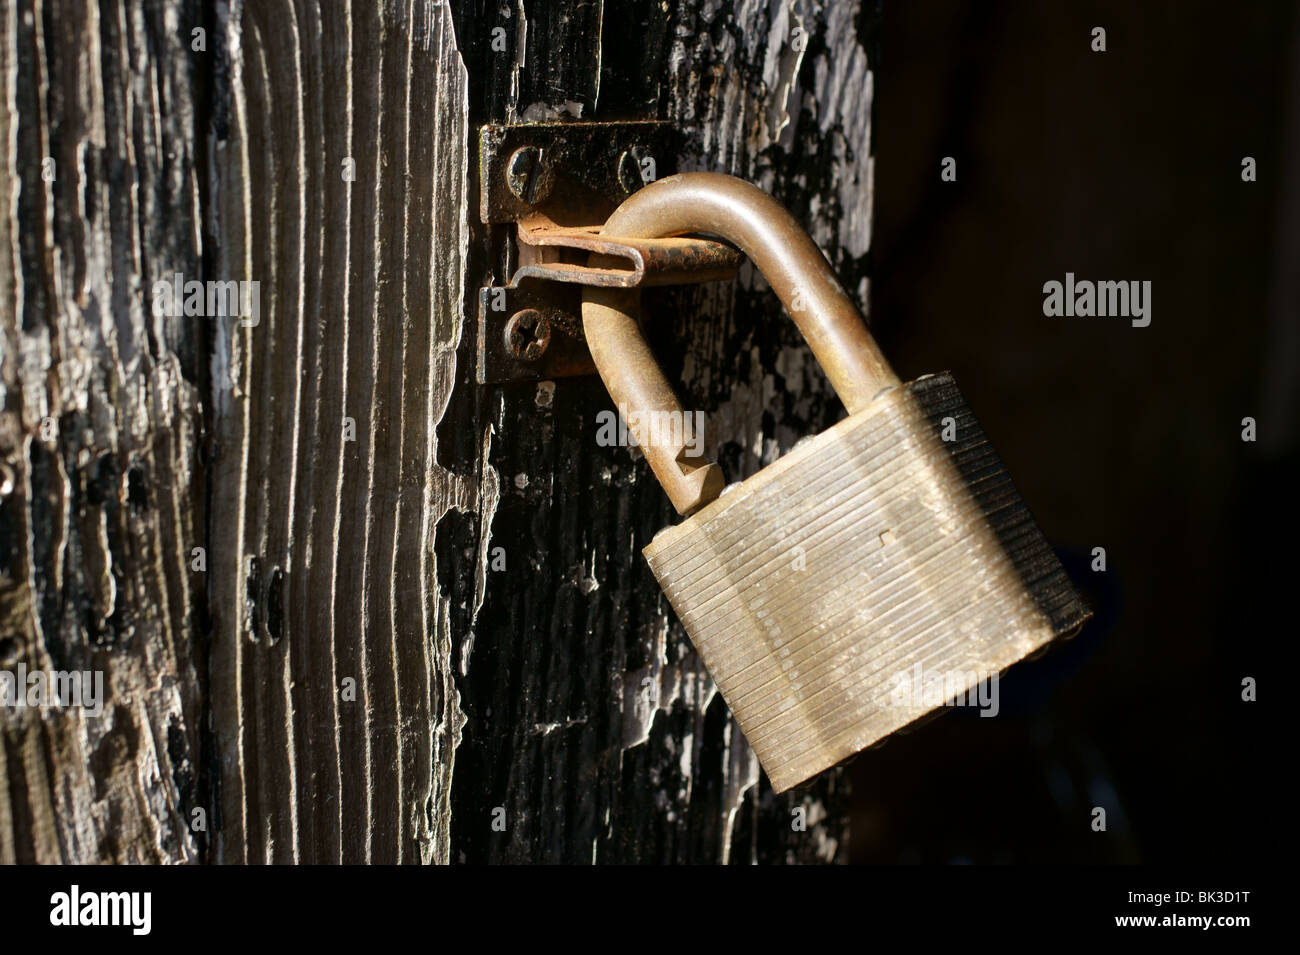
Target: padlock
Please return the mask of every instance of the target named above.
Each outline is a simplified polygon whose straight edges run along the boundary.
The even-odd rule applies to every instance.
[[[719,466],[689,459],[685,440],[657,441],[630,428],[684,521],[657,534],[642,552],[777,793],[800,784],[946,703],[974,694],[977,686],[1062,635],[1076,631],[1090,615],[1013,485],[949,373],[899,383],[817,246],[785,209],[758,188],[733,177],[694,172],[671,177],[637,191],[607,220],[604,235],[644,238],[707,232],[736,244],[765,276],[799,326],[849,413],[846,418],[725,492]],[[597,368],[622,411],[682,411],[640,331],[636,290],[586,289],[582,323]]]

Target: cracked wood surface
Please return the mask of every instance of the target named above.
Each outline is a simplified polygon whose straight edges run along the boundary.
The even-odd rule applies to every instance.
[[[191,548],[202,545],[202,478],[196,457],[201,438],[200,320],[174,321],[153,316],[148,292],[153,278],[176,271],[197,277],[202,252],[196,102],[207,95],[203,62],[191,56],[176,25],[201,21],[194,3],[129,4],[83,0],[13,0],[0,9],[0,364],[0,669],[100,671],[106,699],[97,718],[80,709],[0,709],[0,862],[187,862],[201,858],[204,833],[191,831],[194,809],[204,809],[202,581],[191,569]]]
[[[0,714],[0,859],[196,861],[832,861],[846,857],[846,776],[833,771],[805,792],[775,797],[639,553],[672,512],[643,462],[593,440],[608,398],[595,378],[482,388],[473,383],[473,304],[480,284],[500,283],[499,240],[474,215],[472,132],[480,123],[566,117],[671,119],[687,134],[681,168],[731,172],[769,189],[808,225],[852,295],[865,304],[871,197],[870,112],[874,12],[849,4],[679,0],[635,3],[244,0],[206,12],[198,4],[27,0],[5,7],[0,132],[11,161],[0,169],[4,396],[0,443],[15,488],[2,502],[4,624],[24,659],[104,667],[111,687],[106,718]],[[769,289],[748,267],[736,283],[649,294],[650,333],[687,405],[707,413],[711,442],[733,481],[749,475],[843,413]],[[197,278],[261,282],[259,322],[153,318],[147,306],[151,282],[176,270]],[[40,157],[52,149],[69,176],[42,183]],[[189,23],[207,24],[207,53],[188,50]],[[189,571],[193,544],[207,546],[206,574]],[[61,422],[56,441],[39,437],[45,415]],[[208,830],[190,831],[193,809],[207,810]]]
[[[462,323],[467,154],[466,79],[443,5],[262,3],[234,7],[229,24],[233,100],[220,189],[224,240],[219,271],[264,283],[263,319],[216,345],[230,375],[215,380],[218,448],[212,479],[215,629],[212,674],[213,717],[221,763],[221,822],[216,856],[219,861],[446,861],[448,824],[442,791],[451,772],[460,720],[449,668],[445,599],[435,592],[434,526],[448,507],[475,508],[475,483],[460,482],[439,464],[435,427],[450,396]]]
[[[485,597],[453,579],[454,633],[462,634],[455,666],[466,724],[452,785],[452,858],[500,861],[831,861],[847,856],[847,777],[833,771],[804,792],[775,797],[758,766],[638,551],[657,531],[677,519],[645,465],[620,448],[596,447],[597,413],[612,407],[599,381],[571,379],[540,387],[517,385],[473,390],[472,367],[457,366],[461,384],[442,424],[449,468],[499,471],[501,494],[491,525],[491,544],[506,556],[506,571],[489,573]],[[457,7],[457,41],[470,71],[470,124],[519,118],[669,119],[683,129],[687,145],[679,167],[732,173],[760,184],[790,206],[829,255],[846,287],[865,305],[871,193],[869,52],[874,44],[874,15],[853,4],[671,3],[511,5],[508,20],[496,4]],[[843,412],[767,285],[747,267],[739,282],[647,293],[645,313],[670,380],[681,381],[684,405],[707,413],[710,440],[733,481],[747,476]],[[491,236],[472,222],[470,264],[472,284],[499,283]],[[475,518],[450,515],[437,546],[453,557],[478,544]],[[573,25],[599,13],[603,29],[575,47]],[[470,438],[486,422],[495,432],[485,462]],[[510,43],[506,55],[491,48],[497,27]],[[493,807],[504,809],[505,831],[491,828]],[[791,828],[800,807],[807,831]]]

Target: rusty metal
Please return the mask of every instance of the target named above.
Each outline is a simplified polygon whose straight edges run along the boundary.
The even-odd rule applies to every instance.
[[[526,146],[516,150],[509,158],[506,170],[506,182],[513,196],[531,206],[538,204],[547,198],[554,181],[554,172],[541,149],[533,146]]]
[[[551,336],[550,322],[541,312],[533,308],[526,308],[514,313],[508,321],[504,330],[504,341],[512,356],[530,362],[540,359],[547,349]]]
[[[640,161],[651,158],[659,175],[672,174],[678,134],[670,122],[564,122],[508,125],[488,124],[480,129],[479,148],[480,219],[485,223],[509,223],[541,210],[563,224],[580,225],[602,222],[631,189],[640,188]],[[637,168],[635,179],[623,156],[630,155]]]
[[[482,126],[478,140],[478,212],[485,223],[515,223],[517,229],[501,231],[509,245],[500,251],[510,277],[508,285],[481,289],[478,304],[478,381],[485,384],[594,374],[595,368],[582,334],[580,286],[635,287],[732,279],[742,258],[736,249],[714,240],[638,236],[628,239],[601,233],[600,223],[649,176],[671,173],[677,146],[677,131],[667,122],[549,122]],[[507,317],[527,308],[537,308],[551,329],[551,340],[532,361],[527,342],[514,351],[506,334]]]
[[[506,286],[481,290],[477,379],[483,384],[594,373],[595,368],[582,337],[578,286],[639,287],[732,279],[741,260],[740,253],[725,243],[708,239],[672,237],[619,237],[599,225],[629,194],[643,187],[645,178],[672,171],[678,132],[664,122],[603,123],[563,122],[481,127],[479,142],[480,217],[485,224],[514,223],[517,228],[499,233],[515,239],[501,252],[510,280]],[[554,339],[531,361],[527,342],[514,351],[506,334],[508,317],[525,308],[539,308],[552,331]]]
[[[518,222],[519,246],[528,262],[517,268],[509,286],[481,289],[478,320],[480,344],[477,381],[481,384],[594,374],[596,370],[582,334],[580,286],[631,288],[732,279],[741,260],[739,252],[725,243],[695,238],[624,239],[601,235],[599,226],[561,227],[539,214]],[[561,359],[543,364],[508,346],[501,353],[494,343],[514,331],[506,325],[518,310],[535,308],[543,309],[547,328],[558,328],[562,340]],[[577,254],[587,261],[573,262],[558,257]]]
[[[850,414],[862,411],[881,390],[901,383],[870,335],[858,310],[840,286],[823,254],[796,220],[777,201],[750,183],[723,174],[689,173],[663,179],[635,193],[612,214],[601,232],[621,238],[675,236],[690,232],[717,235],[737,245],[761,271],[795,321]],[[645,341],[638,320],[638,293],[584,286],[582,310],[583,331],[594,362],[616,404],[644,415],[649,410],[682,414],[681,406]],[[682,462],[683,446],[649,444],[636,435],[654,472],[680,514],[687,515],[711,501],[722,490],[721,477],[701,476],[712,466]],[[592,267],[608,267],[608,261],[593,255]]]
[[[476,377],[480,384],[489,384],[543,380],[595,374],[595,367],[584,339],[579,318],[581,303],[579,286],[524,279],[517,285],[479,289]],[[527,358],[528,341],[520,339],[520,354],[516,353],[506,333],[512,319],[526,312],[534,312],[543,326],[546,344],[534,358]],[[532,334],[536,338],[536,323]]]
[[[571,227],[559,226],[544,216],[535,214],[521,219],[517,224],[521,266],[515,272],[515,281],[525,277],[580,284],[615,287],[657,286],[733,279],[741,261],[740,252],[725,243],[697,238],[627,238],[602,233],[601,225]],[[590,252],[610,257],[606,265],[593,265],[587,257]],[[567,249],[581,254],[581,261],[566,261],[561,258]]]

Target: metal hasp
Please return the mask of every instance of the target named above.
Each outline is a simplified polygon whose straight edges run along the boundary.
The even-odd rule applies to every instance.
[[[880,390],[900,383],[871,336],[857,308],[843,290],[823,254],[802,227],[780,203],[754,185],[724,174],[690,173],[661,179],[626,200],[606,222],[605,231],[621,236],[655,237],[701,232],[722,236],[738,245],[762,273],[797,324],[850,415],[864,410]],[[584,331],[595,363],[615,403],[624,408],[682,412],[673,388],[665,378],[639,327],[640,297],[636,289],[585,288],[582,309]],[[647,442],[637,435],[650,465],[679,513],[687,516],[717,497],[722,488],[722,475],[718,465],[688,458],[686,443]]]
[[[484,125],[479,134],[480,217],[485,224],[515,227],[501,255],[509,284],[479,289],[477,379],[481,384],[540,380],[597,372],[584,338],[581,317],[582,287],[635,288],[732,279],[741,260],[740,254],[727,243],[683,236],[623,236],[601,225],[618,205],[657,176],[672,171],[676,151],[674,127],[662,122]]]

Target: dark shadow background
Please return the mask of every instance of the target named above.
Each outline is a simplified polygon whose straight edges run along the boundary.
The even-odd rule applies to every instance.
[[[861,862],[1249,862],[1276,854],[1263,796],[1271,784],[1264,706],[1242,701],[1242,678],[1256,677],[1263,701],[1286,692],[1279,648],[1295,638],[1295,617],[1281,613],[1294,582],[1297,345],[1300,305],[1300,21],[1292,5],[1116,1],[1079,4],[886,2],[875,74],[876,229],[871,322],[902,378],[951,368],[1044,530],[1097,614],[1080,636],[1005,676],[995,720],[959,710],[890,740],[853,763],[852,859]],[[1135,329],[1123,318],[1044,318],[1042,285],[1069,272],[1079,279],[1152,281],[1152,323]],[[939,179],[944,156],[957,158],[957,182]],[[1108,571],[1090,570],[1090,551],[1105,547]],[[1242,442],[1242,418],[1257,419],[1258,441]],[[1106,53],[1091,51],[1093,27],[1106,29]],[[1257,182],[1242,182],[1242,158],[1257,161]],[[1107,832],[1090,827],[1097,805],[1107,810]]]

